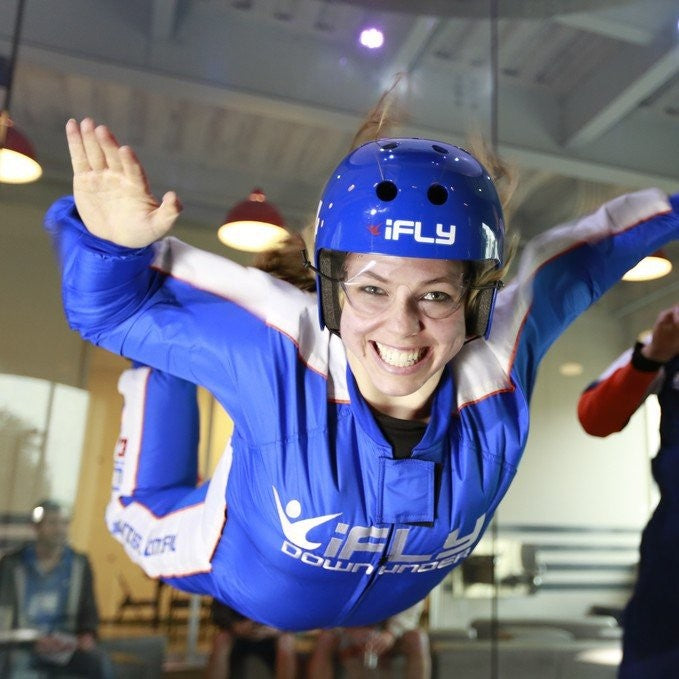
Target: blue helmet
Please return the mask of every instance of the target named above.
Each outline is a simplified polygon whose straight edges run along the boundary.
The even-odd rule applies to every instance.
[[[413,138],[394,138],[369,142],[351,152],[335,169],[325,187],[317,213],[315,243],[315,258],[320,274],[317,278],[321,324],[336,332],[339,328],[339,308],[337,287],[330,279],[341,277],[341,260],[334,253],[371,253],[404,257],[472,261],[500,268],[503,263],[504,229],[502,207],[491,177],[477,159],[461,148],[437,141]],[[481,297],[485,297],[483,318],[474,318],[470,334],[487,334],[496,289],[481,290]]]

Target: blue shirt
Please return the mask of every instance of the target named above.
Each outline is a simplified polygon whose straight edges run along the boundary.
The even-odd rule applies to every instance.
[[[73,557],[72,552],[69,548],[65,547],[61,558],[55,567],[47,573],[42,573],[38,567],[37,555],[34,545],[30,545],[23,553],[23,559],[25,567],[25,590],[24,595],[26,618],[31,627],[48,632],[60,630],[65,623]]]
[[[397,459],[356,386],[340,338],[318,328],[316,298],[260,271],[199,251],[171,237],[142,250],[119,247],[88,234],[68,197],[56,202],[45,217],[61,257],[64,303],[69,323],[90,341],[154,368],[124,374],[119,388],[126,398],[113,497],[106,514],[109,528],[146,572],[187,590],[212,595],[248,617],[285,630],[362,625],[383,620],[423,599],[475,547],[514,476],[529,434],[528,405],[541,357],[564,329],[639,259],[679,235],[679,216],[663,193],[653,190],[621,197],[580,221],[547,232],[526,246],[514,281],[499,292],[491,334],[468,343],[444,371],[435,393],[425,434],[408,459]],[[201,384],[213,393],[234,421],[233,437],[209,484],[196,487],[195,428],[183,411],[191,398],[188,382]],[[163,384],[168,373],[180,378],[184,386]],[[187,398],[168,398],[176,390]]]

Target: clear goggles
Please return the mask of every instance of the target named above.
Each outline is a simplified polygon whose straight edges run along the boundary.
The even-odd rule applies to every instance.
[[[391,256],[350,254],[341,253],[344,259],[339,277],[332,276],[317,269],[306,260],[305,265],[323,278],[339,286],[347,302],[358,315],[364,317],[377,317],[401,305],[408,309],[414,310],[420,315],[436,320],[447,318],[460,309],[470,288],[468,275],[459,270],[459,263],[443,260],[414,260],[425,264],[415,265],[413,259]]]

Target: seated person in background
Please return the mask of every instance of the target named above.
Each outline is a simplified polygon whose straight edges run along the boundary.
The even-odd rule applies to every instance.
[[[649,338],[626,351],[581,395],[578,405],[578,417],[584,429],[591,435],[603,437],[624,429],[632,415],[651,394],[657,394],[660,410],[660,449],[652,461],[652,473],[660,493],[660,499],[642,534],[637,581],[632,596],[623,613],[623,657],[618,676],[622,679],[665,679],[679,676],[679,588],[674,584],[679,565],[679,405],[679,303],[659,313]]]
[[[380,624],[372,626],[337,628],[320,631],[309,662],[308,671],[308,679],[332,678],[335,655],[342,660],[352,657],[361,656],[364,667],[374,669],[395,654],[402,653],[406,660],[405,679],[429,679],[431,675],[431,659],[428,633],[420,626],[420,620],[424,605],[424,599],[406,610],[387,619]]]
[[[4,668],[7,677],[24,676],[20,671],[30,669],[38,670],[41,676],[80,676],[107,679],[114,676],[110,661],[97,644],[98,612],[94,594],[92,570],[87,556],[72,549],[67,542],[69,518],[57,501],[45,500],[33,509],[32,516],[36,540],[0,558],[0,607],[9,607],[12,612],[12,629],[33,629],[42,633],[29,652],[12,651],[12,669]]]
[[[255,655],[263,659],[269,667],[276,679],[295,679],[297,670],[295,644],[295,636],[258,623],[241,615],[236,611],[213,599],[212,610],[212,619],[217,628],[214,638],[205,679],[227,679],[232,676],[237,678],[244,676],[242,663],[248,655]]]

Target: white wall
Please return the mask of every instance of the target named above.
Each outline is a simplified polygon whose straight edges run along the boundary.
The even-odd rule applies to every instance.
[[[555,344],[544,359],[531,403],[532,423],[527,447],[516,478],[501,506],[499,517],[502,523],[542,523],[615,526],[623,527],[642,526],[648,514],[648,486],[650,478],[643,416],[635,417],[625,431],[603,439],[592,437],[584,432],[577,421],[576,408],[579,395],[627,346],[621,339],[619,323],[608,316],[602,305],[597,305],[581,316]],[[563,377],[557,369],[564,361],[578,361],[583,364],[583,375],[576,377]]]

